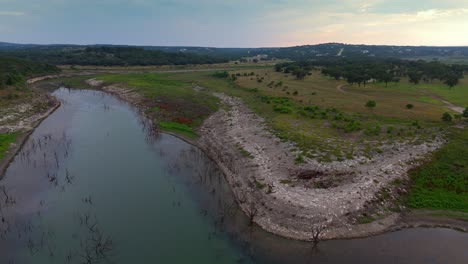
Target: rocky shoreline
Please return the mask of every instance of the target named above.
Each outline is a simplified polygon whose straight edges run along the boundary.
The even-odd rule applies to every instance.
[[[14,106],[13,109],[7,109],[8,112],[16,112],[8,116],[3,117],[5,122],[0,125],[0,133],[16,133],[20,134],[16,137],[16,142],[12,143],[10,147],[5,154],[5,156],[0,161],[0,180],[2,179],[5,172],[9,165],[13,160],[18,152],[34,130],[40,123],[57,109],[60,107],[61,103],[55,97],[45,94],[38,94],[36,98],[32,101],[38,101],[45,107],[39,112],[35,112],[33,106],[27,105]],[[27,81],[28,85],[40,80],[40,79],[35,80],[33,79]],[[21,113],[21,116],[15,116],[16,113]],[[10,121],[6,119],[13,119]]]

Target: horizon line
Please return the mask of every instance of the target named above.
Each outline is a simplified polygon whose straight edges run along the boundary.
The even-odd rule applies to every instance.
[[[166,45],[144,44],[105,44],[101,43],[87,44],[65,43],[24,43],[16,42],[0,41],[0,43],[6,44],[21,45],[53,46],[67,45],[72,46],[113,46],[146,47],[178,47],[203,48],[226,49],[264,49],[285,48],[307,46],[315,46],[320,45],[335,44],[353,46],[386,46],[390,47],[394,46],[399,47],[428,47],[447,48],[468,47],[468,44],[464,45],[413,45],[405,44],[401,45],[395,44],[373,44],[355,43],[333,42],[328,42],[308,44],[300,44],[288,46],[266,46],[248,47],[216,46],[188,45]]]

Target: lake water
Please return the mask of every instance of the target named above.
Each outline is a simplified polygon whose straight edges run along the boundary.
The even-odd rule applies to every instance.
[[[141,117],[135,109],[114,97],[98,91],[76,90],[61,88],[53,94],[62,101],[62,106],[44,121],[33,133],[6,172],[0,183],[4,188],[0,193],[0,263],[246,263],[468,263],[468,234],[446,229],[410,229],[364,239],[321,242],[315,249],[308,243],[283,239],[248,225],[248,221],[233,200],[232,194],[221,173],[212,161],[198,149],[175,137],[165,134],[156,134],[150,129],[151,125]]]

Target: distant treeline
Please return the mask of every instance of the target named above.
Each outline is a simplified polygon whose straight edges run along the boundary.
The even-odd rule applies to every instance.
[[[365,85],[371,81],[379,81],[387,84],[390,82],[397,82],[403,77],[407,77],[411,83],[417,84],[422,81],[426,82],[430,82],[434,80],[439,80],[451,87],[455,86],[463,76],[464,72],[468,70],[468,65],[449,65],[434,61],[429,62],[421,60],[416,61],[393,59],[363,57],[347,58],[336,58],[326,58],[319,60],[303,62],[282,63],[275,66],[276,71],[288,73],[291,73],[299,79],[303,79],[313,68],[320,68],[323,74],[337,79],[344,79],[351,84]]]
[[[63,49],[32,49],[12,50],[3,53],[14,57],[44,62],[56,65],[85,65],[108,66],[136,66],[159,65],[176,65],[199,64],[209,64],[227,62],[227,59],[220,57],[201,55],[191,53],[175,52],[175,53],[156,50],[146,50],[142,48],[134,47],[125,47],[104,46],[100,47],[94,47]]]
[[[399,58],[399,59],[416,58],[422,58],[429,60],[436,58],[450,62],[454,62],[461,63],[468,60],[468,47],[429,47],[407,46],[352,45],[337,43],[326,43],[322,44],[277,48],[224,48],[202,47],[178,46],[138,46],[138,48],[150,51],[158,51],[170,53],[179,53],[196,54],[202,56],[208,56],[212,58],[234,60],[238,60],[244,57],[254,57],[257,55],[267,55],[269,59],[275,58],[280,59],[288,59],[297,61],[306,60],[320,59],[324,57],[343,57],[347,58],[362,57]],[[46,45],[24,44],[4,43],[0,42],[0,52],[17,52],[21,51],[45,53],[59,53],[63,54],[78,53],[89,47],[90,48],[102,47],[131,48],[136,46],[96,45],[91,46],[79,45],[66,45],[62,44],[54,45]]]
[[[8,57],[0,57],[0,89],[1,89],[7,86],[23,85],[26,78],[36,76],[50,74],[60,72],[60,71],[56,66],[44,63],[36,62],[14,58]]]

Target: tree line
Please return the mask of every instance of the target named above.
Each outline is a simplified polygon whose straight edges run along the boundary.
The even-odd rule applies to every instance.
[[[132,47],[97,46],[89,47],[62,49],[26,49],[3,52],[9,56],[43,62],[56,65],[85,65],[108,66],[137,66],[160,65],[176,65],[199,64],[210,64],[227,62],[228,60],[222,57],[218,57],[206,55],[201,55],[192,53],[176,52],[165,52],[157,50],[147,50],[142,48]]]
[[[291,73],[299,79],[303,79],[314,68],[321,69],[322,74],[338,79],[344,79],[350,84],[366,85],[368,83],[374,81],[382,82],[387,85],[390,82],[398,82],[402,77],[407,77],[411,83],[417,84],[421,82],[431,82],[435,80],[440,80],[450,87],[457,85],[463,76],[464,72],[468,70],[468,65],[449,65],[436,61],[429,62],[421,60],[414,61],[397,59],[383,58],[354,57],[356,58],[326,58],[318,60],[302,62],[282,63],[275,66],[276,71],[280,72]]]
[[[302,80],[308,75],[310,75],[313,68],[313,64],[309,62],[303,61],[299,61],[297,62],[276,64],[274,69],[278,72],[283,72],[287,74],[291,73],[292,75],[296,76],[297,79]]]

